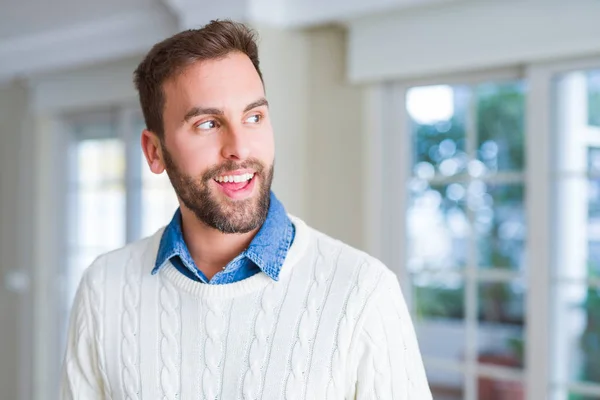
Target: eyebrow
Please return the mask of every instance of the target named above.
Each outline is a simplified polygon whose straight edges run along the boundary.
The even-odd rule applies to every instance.
[[[193,118],[197,116],[204,115],[224,115],[223,110],[216,108],[209,108],[193,107],[186,113],[183,119],[186,122]],[[268,101],[263,97],[247,105],[244,109],[244,113],[261,106],[268,106]]]

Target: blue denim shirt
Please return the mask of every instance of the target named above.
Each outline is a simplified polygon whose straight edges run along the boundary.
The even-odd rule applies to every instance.
[[[262,271],[274,280],[278,280],[280,271],[295,234],[295,229],[284,208],[271,191],[269,210],[265,221],[248,247],[236,257],[221,271],[216,274],[209,280],[203,272],[198,269],[183,238],[181,222],[181,213],[179,209],[175,212],[174,217],[164,231],[160,243],[157,258],[152,274],[156,273],[169,261],[183,274],[189,278],[200,282],[212,284],[225,284],[240,281]]]

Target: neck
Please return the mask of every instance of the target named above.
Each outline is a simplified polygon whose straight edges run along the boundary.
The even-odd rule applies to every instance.
[[[197,267],[210,279],[230,262],[245,249],[247,248],[258,231],[259,228],[244,234],[226,234],[199,221],[193,212],[183,206],[181,207],[182,227],[182,231],[186,244]]]

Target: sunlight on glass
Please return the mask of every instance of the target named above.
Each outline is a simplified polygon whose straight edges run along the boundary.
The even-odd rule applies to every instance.
[[[466,191],[463,185],[457,183],[453,183],[448,186],[447,192],[447,196],[450,200],[454,201],[458,201],[463,199],[465,195]]]
[[[468,219],[462,205],[467,191],[462,184],[454,183],[446,187],[429,187],[426,181],[418,179],[412,179],[423,183],[423,185],[411,185],[412,192],[411,205],[408,211],[409,258],[408,265],[411,270],[457,268],[464,264],[466,239],[470,231]]]
[[[176,195],[166,172],[159,174],[154,174],[150,169],[144,157],[141,158],[142,179],[142,218],[141,235],[144,237],[152,234],[169,223],[179,205]]]
[[[418,178],[428,180],[434,178],[435,174],[435,170],[433,165],[431,163],[425,162],[421,162],[414,166],[414,173]]]
[[[454,96],[453,87],[446,85],[436,85],[438,86],[417,87],[409,89],[407,93],[407,109],[413,120],[420,124],[432,124],[450,120],[454,113]],[[444,129],[448,130],[449,126]]]
[[[442,162],[439,166],[440,173],[444,176],[450,176],[455,175],[458,171],[459,165],[457,161],[451,158],[452,159],[447,159],[443,161]]]
[[[122,141],[117,139],[94,139],[81,141],[77,145],[77,179],[81,185],[89,186],[94,185],[99,185],[117,181],[122,178],[125,170],[124,145]]]
[[[486,167],[484,163],[478,160],[471,160],[468,165],[468,171],[470,176],[474,178],[478,178],[485,174],[486,171]]]

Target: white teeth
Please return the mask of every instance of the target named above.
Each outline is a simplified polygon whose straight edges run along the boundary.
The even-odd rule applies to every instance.
[[[225,182],[225,183],[234,182],[238,183],[250,180],[254,175],[253,173],[247,173],[245,174],[240,175],[224,176],[220,176],[216,178],[215,177],[215,181],[222,183]]]

